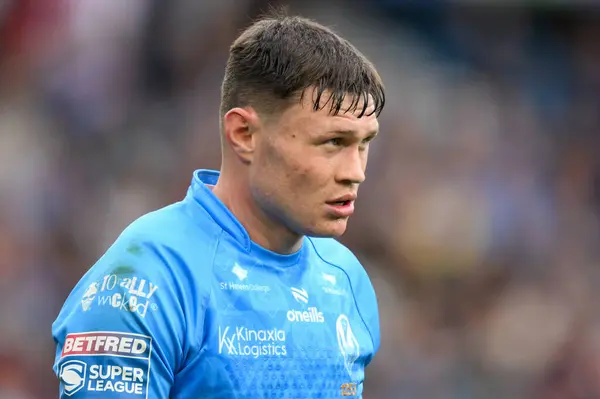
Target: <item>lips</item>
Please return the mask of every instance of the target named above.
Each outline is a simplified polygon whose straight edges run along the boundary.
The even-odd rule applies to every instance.
[[[332,201],[327,202],[328,209],[330,214],[337,218],[344,218],[348,217],[352,215],[354,211],[354,200],[356,199],[356,195],[346,195],[338,198]]]
[[[331,201],[327,201],[327,204],[340,206],[347,205],[356,200],[356,194],[349,194],[342,196],[335,199]]]
[[[327,202],[328,205],[337,206],[344,206],[348,205],[353,201],[345,200],[340,200],[338,201],[333,201]]]

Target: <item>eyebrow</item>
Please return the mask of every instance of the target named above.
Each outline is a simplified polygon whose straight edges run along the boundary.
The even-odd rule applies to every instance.
[[[331,133],[348,135],[357,135],[357,131],[353,130],[337,129],[330,132]],[[367,137],[374,137],[378,135],[379,133],[378,129],[373,131],[370,131],[367,135]]]

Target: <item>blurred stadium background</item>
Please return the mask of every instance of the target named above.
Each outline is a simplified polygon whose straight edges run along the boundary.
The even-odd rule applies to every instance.
[[[417,0],[325,1],[288,1],[290,10],[331,25],[354,43],[377,64],[387,86],[388,102],[381,119],[382,134],[372,147],[367,181],[362,188],[357,215],[343,241],[358,253],[370,273],[379,296],[382,328],[382,349],[368,373],[365,399],[600,399],[600,230],[600,7],[573,1],[482,1]],[[182,198],[195,168],[219,168],[218,100],[227,47],[242,27],[274,2],[257,0],[1,0],[0,13],[0,399],[54,398],[59,386],[51,371],[54,349],[49,327],[71,288],[129,222],[141,214]]]

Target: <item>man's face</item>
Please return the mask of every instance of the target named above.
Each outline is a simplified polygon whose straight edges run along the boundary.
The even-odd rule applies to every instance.
[[[251,166],[250,181],[254,197],[265,212],[293,231],[302,235],[337,237],[345,232],[349,216],[353,213],[354,203],[360,183],[364,181],[370,142],[378,132],[378,122],[375,115],[358,117],[360,111],[330,115],[328,107],[316,112],[312,107],[311,94],[307,92],[302,103],[291,106],[275,121],[265,125],[257,140],[256,152]],[[365,114],[372,112],[370,107]]]

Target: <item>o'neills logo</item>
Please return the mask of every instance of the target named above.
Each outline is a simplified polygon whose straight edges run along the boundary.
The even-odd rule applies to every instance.
[[[316,307],[308,307],[306,311],[290,310],[287,313],[287,319],[292,322],[317,323],[324,323],[324,318],[323,313],[319,311]]]
[[[297,310],[289,310],[287,313],[287,319],[291,322],[314,323],[324,323],[324,318],[323,313],[319,311],[316,307],[310,306],[303,311]],[[292,295],[297,302],[304,306],[306,306],[309,302],[309,296],[307,291],[303,287],[302,289],[294,287],[291,287],[291,291]]]

